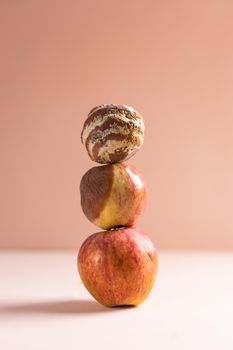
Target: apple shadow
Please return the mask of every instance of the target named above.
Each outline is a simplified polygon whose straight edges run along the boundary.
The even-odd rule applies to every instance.
[[[20,315],[31,314],[65,314],[90,314],[95,313],[108,312],[112,310],[101,305],[95,301],[82,299],[78,300],[50,300],[38,302],[23,303],[3,305],[0,305],[0,314],[9,315],[16,315],[22,314]]]
[[[93,300],[79,299],[75,300],[51,300],[36,302],[12,304],[0,305],[0,315],[9,316],[17,315],[36,314],[77,314],[89,314],[109,312],[113,312],[120,309],[125,309],[132,308],[132,306],[127,306],[113,307],[109,308],[104,306]]]

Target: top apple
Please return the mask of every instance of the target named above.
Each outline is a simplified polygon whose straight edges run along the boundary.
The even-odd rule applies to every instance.
[[[144,138],[144,120],[141,114],[132,108],[126,105],[112,104],[105,104],[96,107],[91,110],[84,125],[81,135],[82,142],[85,146],[90,157],[93,161],[104,164],[121,162],[126,160],[133,156],[142,145]]]

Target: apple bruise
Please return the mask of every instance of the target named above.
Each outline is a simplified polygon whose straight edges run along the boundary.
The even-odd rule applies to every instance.
[[[81,202],[81,206],[87,218],[92,222],[97,218],[104,207],[105,203],[108,198],[112,186],[113,180],[113,170],[111,166],[108,165],[104,166],[100,166],[92,168],[86,172],[81,181],[80,186]]]

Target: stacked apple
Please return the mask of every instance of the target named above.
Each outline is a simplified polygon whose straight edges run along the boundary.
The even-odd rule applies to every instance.
[[[78,269],[82,280],[87,289],[94,298],[103,305],[110,306],[137,305],[144,301],[152,289],[157,273],[158,260],[157,254],[151,241],[146,235],[133,227],[144,209],[147,195],[146,188],[143,178],[136,168],[123,162],[134,154],[142,146],[144,137],[144,121],[142,116],[131,107],[124,105],[102,105],[91,109],[83,128],[81,138],[91,159],[104,165],[91,168],[83,177],[80,184],[81,204],[84,213],[89,220],[104,231],[93,234],[87,238],[81,247],[78,256]]]

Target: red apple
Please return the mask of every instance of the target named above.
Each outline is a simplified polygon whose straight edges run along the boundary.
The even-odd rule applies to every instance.
[[[117,163],[108,165],[94,167],[87,171],[83,177],[80,185],[81,201],[81,205],[84,213],[88,219],[100,228],[107,229],[123,226],[133,226],[144,209],[146,200],[146,187],[143,179],[141,175],[134,166],[128,165],[124,163]]]
[[[158,262],[157,254],[152,243],[146,235],[132,228],[123,228],[120,229],[96,233],[92,235],[85,241],[80,249],[78,257],[78,269],[82,280],[87,289],[94,298],[100,303],[106,306],[138,305],[144,301],[150,292],[156,278]]]

